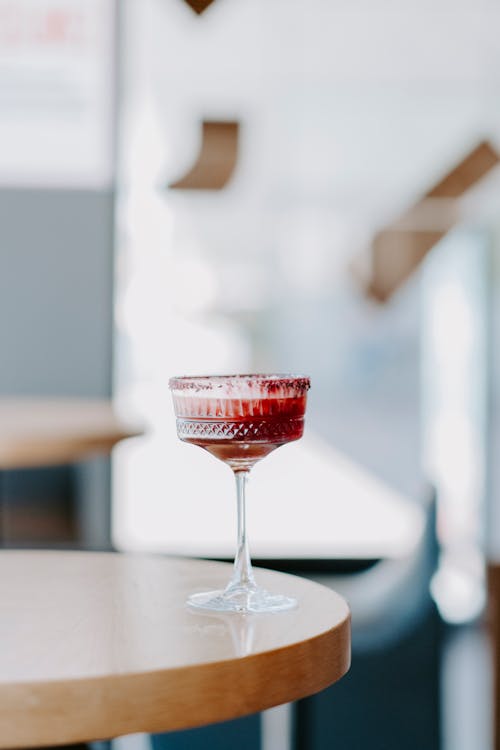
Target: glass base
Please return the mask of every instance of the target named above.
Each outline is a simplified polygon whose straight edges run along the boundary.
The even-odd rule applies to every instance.
[[[261,588],[255,588],[248,590],[240,588],[232,589],[218,590],[190,595],[187,601],[188,606],[198,609],[219,612],[230,612],[244,614],[272,613],[286,611],[297,607],[297,600],[291,597],[272,594]]]

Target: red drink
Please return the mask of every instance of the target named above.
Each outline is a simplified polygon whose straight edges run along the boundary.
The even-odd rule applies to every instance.
[[[304,417],[309,380],[305,378],[291,378],[244,375],[220,378],[171,379],[170,384],[173,393],[178,435],[182,440],[202,447],[235,469],[248,469],[257,461],[281,445],[298,439],[303,435]]]
[[[245,486],[249,471],[256,462],[281,445],[299,439],[303,432],[307,393],[311,383],[308,378],[285,375],[228,375],[172,378],[168,384],[172,393],[177,422],[177,432],[180,439],[201,447],[229,465],[234,472],[237,492],[237,510],[238,544],[232,577],[225,589],[193,594],[188,599],[189,606],[220,612],[260,613],[285,611],[297,605],[296,599],[279,594],[270,593],[258,586],[253,573],[246,532],[245,509]]]

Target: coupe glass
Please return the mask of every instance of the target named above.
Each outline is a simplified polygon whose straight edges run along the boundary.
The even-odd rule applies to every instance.
[[[246,530],[245,503],[245,488],[250,469],[261,459],[280,446],[300,438],[303,433],[307,393],[310,386],[309,378],[289,375],[250,374],[191,377],[173,377],[169,383],[173,398],[178,437],[184,441],[201,447],[228,465],[234,473],[236,484],[238,540],[232,577],[225,589],[192,595],[188,600],[189,605],[202,609],[223,612],[257,613],[283,611],[296,606],[296,600],[281,594],[270,593],[257,585],[252,568]]]

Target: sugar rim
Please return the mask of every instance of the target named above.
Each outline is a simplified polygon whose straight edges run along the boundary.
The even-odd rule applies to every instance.
[[[270,374],[250,373],[247,374],[209,375],[195,376],[176,376],[169,379],[169,389],[176,391],[209,391],[219,388],[240,388],[245,385],[251,388],[256,385],[268,391],[291,388],[305,393],[310,387],[310,377],[302,375],[282,374]]]

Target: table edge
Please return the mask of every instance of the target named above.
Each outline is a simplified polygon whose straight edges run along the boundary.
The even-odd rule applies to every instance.
[[[311,639],[270,651],[244,657],[166,670],[38,683],[22,683],[0,686],[0,748],[21,748],[102,740],[139,732],[153,733],[189,729],[238,718],[317,693],[343,677],[350,667],[350,613],[341,623]],[[60,700],[64,694],[65,714],[71,714],[71,723],[61,717]],[[205,701],[206,694],[214,696],[210,702]]]
[[[338,597],[345,604],[345,617],[331,627],[307,639],[246,656],[239,656],[212,662],[163,669],[34,682],[0,683],[0,748],[26,748],[95,741],[140,732],[154,733],[194,728],[251,714],[316,693],[337,681],[348,671],[350,664],[350,611],[345,601],[339,594],[313,581],[307,581],[314,587],[324,588],[326,593]],[[63,553],[70,555],[122,555],[114,552],[89,553],[78,551]],[[0,555],[26,555],[31,551],[7,550]],[[48,550],[40,554],[61,554]],[[157,556],[146,554],[138,557],[153,558]],[[272,572],[286,578],[290,574]]]

